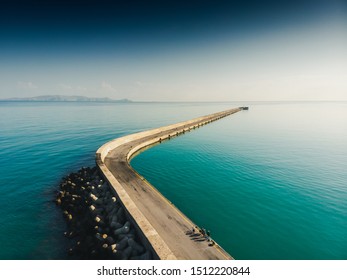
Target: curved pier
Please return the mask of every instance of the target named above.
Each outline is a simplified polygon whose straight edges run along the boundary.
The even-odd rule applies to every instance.
[[[232,257],[227,253],[216,243],[213,246],[209,246],[209,241],[197,242],[198,236],[190,235],[186,234],[196,225],[132,168],[129,164],[131,157],[144,148],[179,135],[242,110],[241,107],[197,118],[187,121],[125,136],[111,141],[105,144],[96,151],[96,163],[106,179],[110,184],[128,213],[129,218],[131,219],[144,242],[152,252],[155,257],[159,259],[232,259]]]

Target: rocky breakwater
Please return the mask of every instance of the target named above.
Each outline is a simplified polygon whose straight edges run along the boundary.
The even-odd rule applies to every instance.
[[[126,217],[125,211],[117,197],[109,186],[107,182],[104,181],[96,167],[90,168],[86,167],[79,170],[78,172],[70,174],[61,181],[60,188],[55,200],[57,205],[61,207],[68,229],[64,234],[70,241],[71,245],[68,253],[71,258],[78,259],[152,259],[151,252],[141,243],[133,225]]]

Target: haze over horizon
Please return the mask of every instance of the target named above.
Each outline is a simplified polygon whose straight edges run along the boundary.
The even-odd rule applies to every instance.
[[[344,0],[264,1],[260,3],[256,1],[172,1],[121,1],[101,0],[69,1],[13,0],[0,3],[0,99],[15,97],[30,97],[42,95],[78,95],[90,97],[108,97],[114,99],[129,99],[139,101],[248,101],[347,100],[347,6]]]

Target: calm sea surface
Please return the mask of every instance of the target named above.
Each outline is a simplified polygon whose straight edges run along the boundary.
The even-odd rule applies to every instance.
[[[199,226],[209,229],[214,239],[236,259],[347,259],[347,103],[256,103],[252,104],[204,103],[144,103],[122,104],[82,103],[50,103],[0,102],[0,249],[0,259],[59,259],[66,258],[67,243],[63,235],[65,224],[60,211],[52,201],[61,177],[82,167],[94,165],[94,154],[98,147],[111,139],[131,133],[177,122],[242,105],[249,105],[250,109],[225,118],[145,151],[131,161],[131,165]]]

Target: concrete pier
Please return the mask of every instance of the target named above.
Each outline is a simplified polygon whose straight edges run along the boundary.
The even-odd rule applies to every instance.
[[[204,237],[198,234],[198,230],[193,234],[186,234],[196,225],[188,218],[159,192],[133,169],[129,164],[129,160],[141,150],[152,145],[174,137],[219,119],[240,111],[242,108],[236,108],[163,127],[133,134],[113,140],[105,144],[96,151],[96,163],[106,179],[110,184],[127,211],[130,219],[131,219],[144,242],[147,243],[154,256],[159,259],[231,259],[233,258],[216,243],[212,247],[208,241],[201,241]]]

